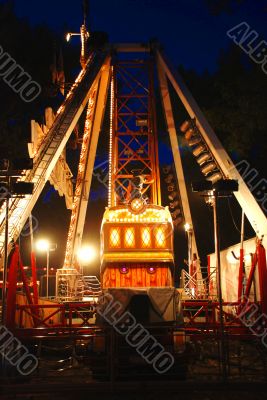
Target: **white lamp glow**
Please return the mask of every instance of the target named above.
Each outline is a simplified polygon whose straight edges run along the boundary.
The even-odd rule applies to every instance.
[[[186,232],[190,231],[191,227],[192,226],[188,223],[185,223],[184,228]]]
[[[41,239],[36,242],[36,247],[37,251],[43,252],[47,252],[49,249],[49,241],[45,239]]]
[[[88,245],[83,247],[78,250],[78,258],[80,262],[85,263],[89,263],[93,262],[96,258],[97,256],[97,252],[96,250],[93,246],[89,245]]]

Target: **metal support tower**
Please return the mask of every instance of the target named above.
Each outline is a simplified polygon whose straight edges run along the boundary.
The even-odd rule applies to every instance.
[[[109,194],[110,192],[110,207],[125,203],[128,186],[134,177],[142,175],[145,179],[145,186],[144,193],[148,198],[148,203],[161,205],[160,186],[157,134],[154,109],[154,73],[152,60],[147,57],[141,60],[119,61],[115,62],[114,71],[114,103],[110,144],[110,183]]]
[[[267,220],[263,211],[244,180],[242,177],[213,130],[206,119],[192,95],[186,86],[182,78],[177,71],[173,69],[167,61],[166,57],[157,49],[157,59],[159,71],[161,69],[170,82],[188,113],[190,118],[194,118],[197,126],[209,150],[213,156],[221,170],[222,174],[226,178],[238,180],[239,184],[239,191],[233,193],[255,232],[259,237],[263,236],[263,244],[266,249],[267,245]]]
[[[12,240],[16,241],[41,193],[72,132],[78,121],[86,105],[91,94],[91,88],[96,78],[97,80],[101,68],[105,63],[106,53],[97,54],[92,53],[87,62],[86,66],[79,74],[66,97],[63,103],[59,108],[52,126],[46,136],[38,151],[34,156],[34,166],[32,170],[26,172],[21,180],[34,183],[34,191],[32,195],[26,195],[22,198],[18,198],[14,199],[9,202],[9,221],[8,244],[8,251],[12,250],[10,244]],[[5,242],[5,206],[0,207],[0,265],[2,267]]]
[[[194,232],[194,227],[190,207],[185,179],[181,157],[179,147],[178,135],[176,130],[172,106],[169,91],[168,83],[166,75],[163,69],[159,63],[159,59],[157,59],[158,65],[158,73],[159,79],[160,89],[165,116],[167,127],[169,134],[172,151],[175,167],[178,183],[185,222],[191,226],[192,237],[191,238],[192,245],[191,256],[195,253],[196,255],[198,254],[195,235]]]
[[[101,74],[95,82],[92,88],[92,92],[88,102],[83,139],[78,169],[78,173],[73,203],[69,230],[67,240],[64,268],[72,268],[76,263],[76,255],[81,243],[91,185],[93,171],[96,152],[98,140],[104,114],[110,76],[110,58],[108,58],[103,66],[101,70]]]

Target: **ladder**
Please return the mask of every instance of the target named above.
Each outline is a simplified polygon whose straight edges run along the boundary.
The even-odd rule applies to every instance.
[[[87,103],[90,96],[90,91],[93,84],[101,72],[101,67],[106,64],[106,52],[94,52],[89,57],[86,66],[79,74],[62,104],[58,110],[53,124],[34,158],[33,169],[29,171],[25,171],[25,173],[21,180],[28,182],[34,183],[34,190],[32,195],[26,195],[22,198],[16,198],[10,199],[8,212],[9,218],[8,247],[8,253],[11,249],[10,245],[12,240],[16,241],[20,234],[52,171],[67,142]],[[0,209],[0,266],[2,268],[5,242],[5,202]]]

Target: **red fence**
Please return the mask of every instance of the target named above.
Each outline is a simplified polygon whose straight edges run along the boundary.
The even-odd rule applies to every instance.
[[[96,303],[92,302],[84,302],[80,303],[52,304],[37,305],[33,304],[27,305],[17,305],[18,315],[18,329],[30,327],[25,325],[25,317],[28,316],[32,322],[32,327],[36,328],[43,327],[51,328],[52,327],[81,327],[93,324],[89,320],[94,318],[94,316],[96,309]]]
[[[198,301],[185,301],[183,304],[184,327],[186,332],[194,334],[198,332],[205,335],[217,333],[221,330],[220,313],[220,302]],[[260,319],[262,314],[261,308],[259,303],[245,302],[242,303],[238,302],[222,302],[223,310],[223,329],[225,333],[235,335],[250,335],[254,333],[253,328],[256,332],[257,327],[256,325],[260,323]]]

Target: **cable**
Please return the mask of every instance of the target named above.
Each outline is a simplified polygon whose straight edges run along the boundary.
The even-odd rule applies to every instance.
[[[228,196],[227,199],[228,205],[232,220],[234,226],[237,231],[241,234],[241,230],[238,227],[235,221],[232,210],[230,202],[230,198]],[[249,239],[249,237],[244,234],[244,238],[246,239]]]

